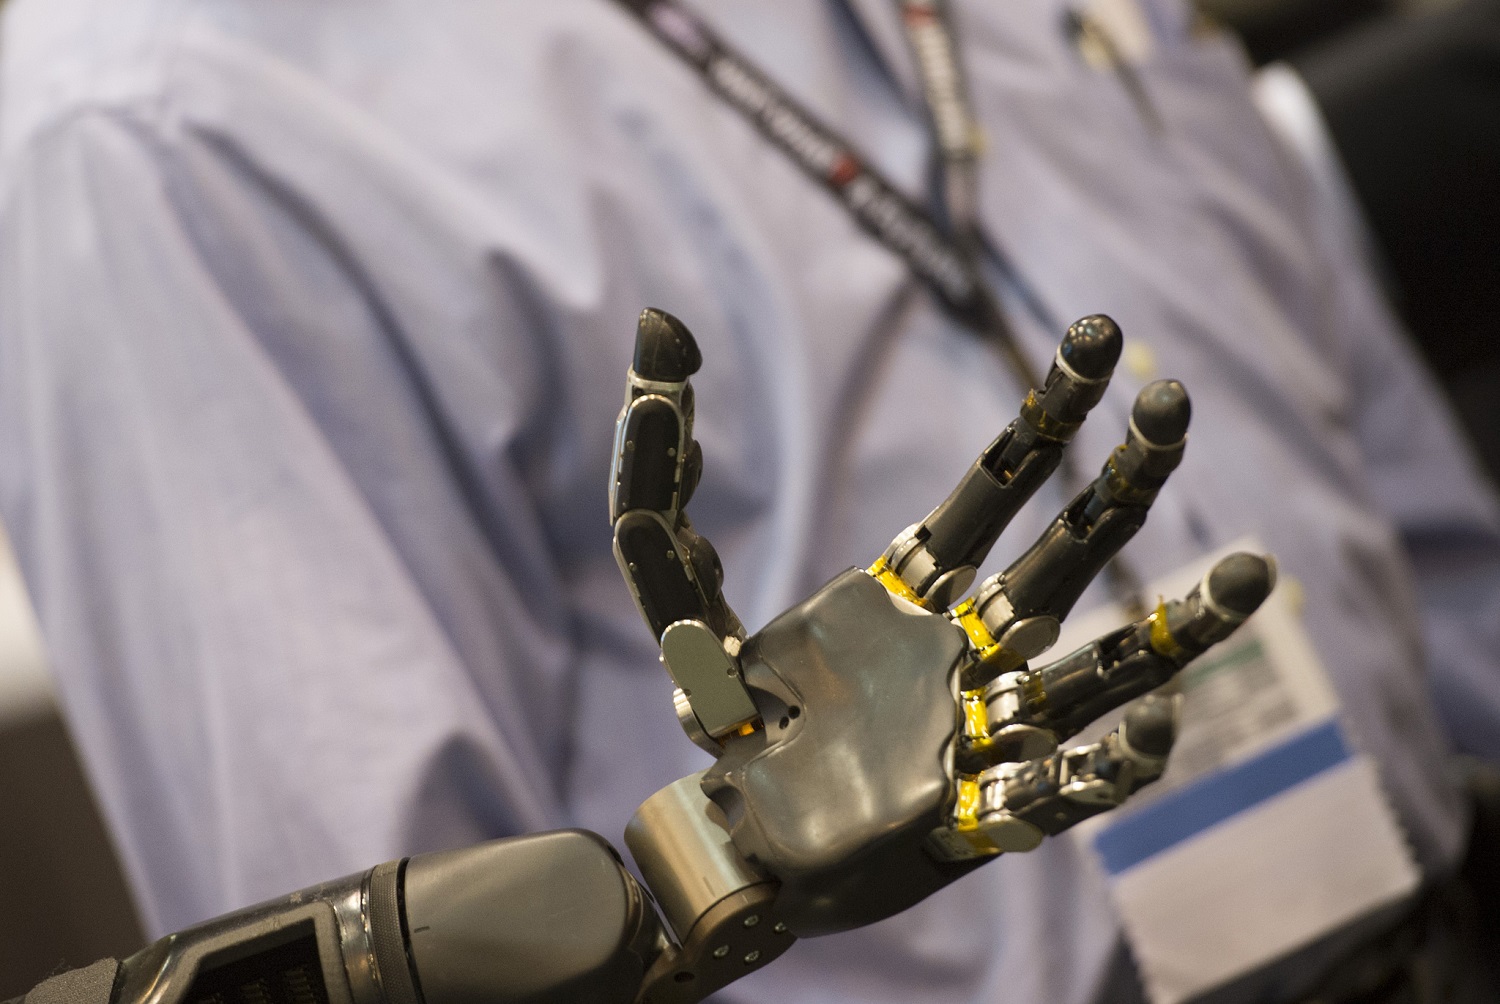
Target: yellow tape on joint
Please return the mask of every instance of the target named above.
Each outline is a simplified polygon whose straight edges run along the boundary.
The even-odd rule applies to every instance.
[[[961,776],[956,783],[957,791],[957,802],[954,813],[953,833],[978,856],[997,855],[1001,850],[985,833],[979,826],[978,816],[981,805],[981,786],[977,779]]]
[[[867,573],[881,583],[891,594],[923,607],[927,606],[924,602],[915,592],[895,571],[891,569],[883,557],[866,569]]]
[[[1157,608],[1148,618],[1149,638],[1152,649],[1158,654],[1169,659],[1175,659],[1182,655],[1184,650],[1169,628],[1165,600],[1159,600]]]
[[[963,691],[962,699],[965,722],[965,735],[970,738],[979,739],[987,738],[989,728],[987,707],[981,690]]]
[[[966,600],[952,611],[952,618],[967,634],[980,661],[987,661],[1000,647],[984,623],[977,611],[973,598]]]

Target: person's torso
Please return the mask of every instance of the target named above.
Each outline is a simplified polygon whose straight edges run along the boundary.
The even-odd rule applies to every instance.
[[[526,367],[530,386],[521,456],[577,652],[573,674],[532,684],[532,722],[560,766],[536,783],[562,786],[575,822],[617,839],[631,810],[656,788],[705,764],[674,723],[668,682],[614,565],[604,504],[611,437],[640,306],[676,313],[698,336],[706,362],[694,382],[706,474],[690,511],[725,561],[727,595],[751,630],[849,565],[867,565],[899,530],[928,512],[1017,409],[1023,389],[994,351],[943,315],[897,260],[613,2],[254,5],[218,0],[160,12],[171,41],[134,22],[158,81],[119,71],[116,101],[164,87],[174,128],[208,134],[311,207],[370,273],[402,339],[452,415],[464,461],[482,475],[496,436],[484,409]],[[954,5],[965,70],[985,139],[980,186],[983,224],[1042,308],[1003,298],[1025,352],[1043,368],[1067,322],[1089,312],[1113,315],[1134,348],[1073,448],[1080,470],[1092,473],[1122,436],[1135,391],[1158,376],[1183,379],[1195,399],[1188,454],[1126,555],[1147,579],[1248,534],[1261,539],[1306,590],[1305,624],[1342,697],[1353,741],[1387,766],[1390,795],[1424,864],[1438,865],[1454,853],[1458,815],[1440,777],[1441,741],[1425,708],[1398,539],[1372,506],[1354,437],[1342,345],[1325,337],[1327,262],[1300,213],[1298,190],[1250,104],[1238,51],[1165,0],[1143,0],[1155,50],[1134,68],[1148,110],[1117,75],[1081,59],[1058,0],[999,5],[967,0]],[[1100,872],[1081,847],[1065,839],[991,866],[903,916],[865,931],[809,943],[725,996],[741,999],[1090,1001],[1127,973]],[[914,196],[927,199],[931,146],[894,15],[874,0],[850,6],[718,0],[693,7]],[[1052,484],[1016,523],[984,570],[996,570],[1025,546],[1079,485]],[[435,607],[460,602],[414,526],[390,526]],[[10,143],[58,105],[13,78],[5,100]],[[391,282],[406,254],[419,272],[451,271],[451,287]],[[378,229],[364,203],[384,199]],[[1096,586],[1079,610],[1109,598]]]

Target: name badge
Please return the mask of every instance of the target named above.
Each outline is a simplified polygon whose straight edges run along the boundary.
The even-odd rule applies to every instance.
[[[1370,757],[1360,751],[1341,721],[1337,696],[1302,624],[1297,584],[1284,578],[1259,611],[1232,636],[1189,665],[1174,683],[1183,696],[1181,730],[1165,775],[1120,809],[1076,827],[1071,838],[1082,841],[1107,876],[1110,893],[1153,1004],[1175,1004],[1242,977],[1415,891],[1421,877]],[[1147,595],[1184,596],[1218,558],[1234,550],[1264,551],[1255,541],[1247,539],[1150,584]],[[1066,653],[1127,620],[1113,605],[1070,622],[1054,653]]]

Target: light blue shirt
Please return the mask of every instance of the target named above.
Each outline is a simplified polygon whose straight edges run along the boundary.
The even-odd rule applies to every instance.
[[[1016,409],[1023,389],[989,349],[949,322],[884,249],[609,0],[191,0],[12,0],[5,13],[0,143],[0,503],[33,594],[66,705],[150,928],[157,932],[403,854],[549,826],[585,825],[617,840],[634,806],[663,784],[706,765],[673,720],[669,684],[612,561],[605,500],[611,436],[640,307],[662,306],[693,327],[707,360],[695,383],[707,474],[691,511],[724,556],[728,595],[752,630],[848,565],[865,564],[940,499]],[[1170,0],[1141,0],[1156,49],[1136,70],[1163,126],[1154,132],[1115,74],[1091,69],[1063,34],[1061,0],[958,1],[964,61],[987,146],[981,178],[984,223],[1056,321],[1107,311],[1158,365],[1122,370],[1074,449],[1091,471],[1121,435],[1132,396],[1153,374],[1184,379],[1196,402],[1188,456],[1128,554],[1148,579],[1248,533],[1260,537],[1306,589],[1306,624],[1342,698],[1354,743],[1373,754],[1420,863],[1437,874],[1461,853],[1466,813],[1443,773],[1448,737],[1500,760],[1500,519],[1493,499],[1352,250],[1329,226],[1298,162],[1278,149],[1248,98],[1242,57]],[[735,1000],[1077,1002],[1128,999],[1135,991],[1101,874],[1069,839],[986,868],[901,917],[854,934],[810,941],[727,994]],[[932,152],[909,56],[885,1],[700,0],[702,14],[919,198]],[[1051,485],[998,549],[991,568],[1019,552],[1068,494]],[[1023,346],[1042,365],[1061,334],[1004,291]]]

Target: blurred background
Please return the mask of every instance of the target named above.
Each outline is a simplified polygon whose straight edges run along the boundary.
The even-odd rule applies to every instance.
[[[1368,231],[1371,256],[1391,298],[1463,420],[1492,477],[1500,477],[1500,197],[1500,0],[1199,0],[1202,10],[1238,30],[1257,65],[1284,59],[1302,76],[1315,100]]]
[[[1286,62],[1305,80],[1333,143],[1324,153],[1329,176],[1350,189],[1353,225],[1361,230],[1375,268],[1466,426],[1490,474],[1500,476],[1500,20],[1500,0],[1199,0],[1203,14],[1238,31],[1256,65]],[[0,862],[0,1001],[22,993],[53,972],[134,951],[144,941],[120,870],[55,706],[36,629],[7,541],[0,530]]]
[[[144,942],[116,859],[54,701],[36,626],[6,536],[0,530],[0,863],[0,1001],[21,994],[47,975],[104,957],[132,953]]]

